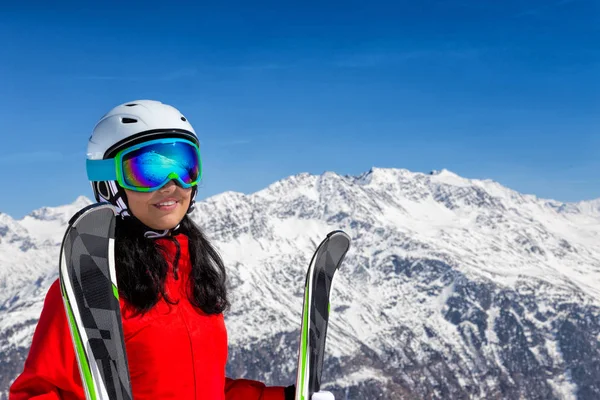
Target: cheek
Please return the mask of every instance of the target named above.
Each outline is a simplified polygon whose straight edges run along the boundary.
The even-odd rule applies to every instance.
[[[185,192],[181,194],[181,206],[177,214],[178,218],[183,218],[187,212],[188,209],[190,205],[191,199],[191,189],[190,191],[186,190]]]
[[[182,194],[182,198],[183,202],[185,205],[189,205],[191,198],[192,189],[185,189],[185,190]]]
[[[130,199],[129,203],[129,207],[131,211],[135,214],[139,214],[137,215],[144,213],[145,209],[142,204],[139,200],[135,200],[131,201]]]
[[[140,213],[146,211],[148,202],[151,196],[148,193],[134,192],[126,190],[127,198],[129,207],[131,211],[135,213],[138,212]]]

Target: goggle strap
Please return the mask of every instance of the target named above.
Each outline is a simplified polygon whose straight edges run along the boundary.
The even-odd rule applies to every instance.
[[[115,165],[115,158],[100,160],[94,160],[86,159],[86,168],[89,181],[113,181],[117,180],[117,175]]]

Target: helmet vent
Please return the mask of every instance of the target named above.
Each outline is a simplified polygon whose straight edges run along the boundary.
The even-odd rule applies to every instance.
[[[188,120],[183,116],[181,116],[181,120],[185,122],[186,121]]]
[[[111,196],[110,195],[110,190],[108,185],[107,182],[101,181],[96,183],[96,188],[98,192],[104,199],[109,200]]]
[[[137,119],[124,117],[123,119],[122,117],[122,123],[127,124],[133,123],[137,123],[138,121]]]
[[[127,107],[131,107],[136,106],[138,105],[134,103],[129,103],[131,104],[126,104]]]

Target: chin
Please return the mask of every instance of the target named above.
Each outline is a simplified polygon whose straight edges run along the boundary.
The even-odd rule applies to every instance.
[[[170,221],[160,225],[161,226],[160,228],[161,230],[172,229],[179,225],[181,221],[181,219],[172,221]]]
[[[157,224],[153,224],[153,226],[147,225],[153,229],[159,230],[163,230],[172,229],[179,225],[180,223],[183,219],[185,215],[181,217],[173,215],[169,216],[161,219]]]

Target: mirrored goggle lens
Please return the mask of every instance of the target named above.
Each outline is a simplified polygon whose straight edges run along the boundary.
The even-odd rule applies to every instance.
[[[182,181],[185,185],[192,185],[198,182],[200,171],[200,164],[199,155],[197,149],[189,143],[181,142],[175,142],[173,143],[155,143],[132,151],[123,155],[121,163],[122,167],[123,179],[126,184],[138,188],[154,188],[161,185],[167,180],[176,174]]]

